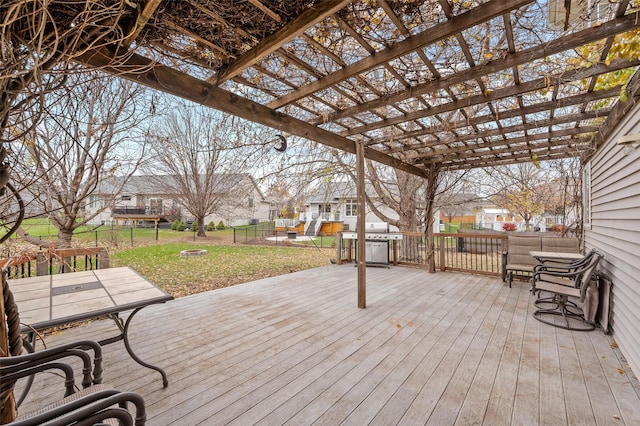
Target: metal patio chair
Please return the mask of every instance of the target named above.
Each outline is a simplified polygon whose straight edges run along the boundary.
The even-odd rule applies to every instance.
[[[578,266],[569,265],[564,268],[557,264],[550,268],[541,267],[534,272],[532,280],[532,292],[538,294],[539,300],[541,291],[552,293],[551,300],[544,300],[553,304],[551,308],[539,308],[533,314],[536,319],[544,323],[554,326],[572,330],[589,331],[595,329],[595,324],[585,319],[583,310],[568,298],[573,297],[584,303],[589,287],[592,283],[592,277],[596,270],[598,264],[604,256],[595,250],[588,255],[588,261]]]
[[[24,354],[23,341],[20,331],[20,320],[17,306],[7,282],[5,271],[2,271],[2,290],[4,309],[1,318],[4,322],[8,344],[9,356],[0,357],[0,412],[12,411],[11,418],[15,413],[15,408],[19,407],[30,387],[34,375],[41,372],[55,370],[64,376],[65,393],[61,400],[21,417],[9,424],[18,426],[39,425],[84,425],[105,424],[144,425],[146,421],[146,410],[143,398],[136,393],[114,390],[102,384],[102,349],[96,341],[82,341],[36,352]],[[70,358],[78,358],[82,363],[82,390],[76,391],[74,370],[69,363]],[[23,395],[14,400],[15,383],[22,378],[26,378]],[[135,417],[127,408],[128,403],[135,405]],[[92,350],[93,358],[89,355]]]

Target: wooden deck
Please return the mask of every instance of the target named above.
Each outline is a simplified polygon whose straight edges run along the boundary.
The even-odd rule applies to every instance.
[[[352,425],[432,424],[436,425],[507,424],[532,425],[640,424],[640,388],[609,338],[600,331],[572,332],[543,324],[532,318],[533,300],[525,283],[516,282],[511,290],[498,279],[454,273],[429,274],[419,269],[401,267],[367,268],[367,309],[357,309],[356,270],[352,265],[333,265],[195,295],[142,310],[134,320],[130,337],[135,350],[143,359],[167,369],[170,385],[162,389],[159,373],[138,366],[127,354],[120,342],[105,347],[105,382],[119,389],[140,392],[147,402],[149,425],[291,424]],[[114,330],[113,322],[104,320],[46,337],[49,346],[83,337],[97,339]],[[62,389],[60,378],[45,375],[36,382],[24,408],[26,413],[37,399],[39,405],[53,398],[52,391]]]

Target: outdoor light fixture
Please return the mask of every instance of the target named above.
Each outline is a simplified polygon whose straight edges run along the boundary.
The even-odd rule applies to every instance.
[[[624,146],[623,151],[624,155],[628,155],[640,146],[640,133],[636,133],[634,134],[629,134],[618,139],[617,144]]]
[[[282,135],[277,135],[276,138],[269,142],[271,143],[275,145],[275,144],[279,143],[279,145],[278,146],[274,146],[274,149],[279,152],[283,152],[286,150],[287,146],[287,142],[286,138]]]

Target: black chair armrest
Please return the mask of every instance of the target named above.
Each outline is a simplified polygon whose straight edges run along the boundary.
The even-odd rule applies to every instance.
[[[135,425],[142,426],[146,423],[146,409],[144,399],[138,394],[130,392],[122,392],[115,390],[102,390],[62,404],[45,412],[23,420],[19,420],[10,424],[14,426],[35,426],[40,425],[45,422],[49,425],[91,425],[95,423],[91,419],[102,419],[115,417],[117,418],[124,417],[122,411],[114,408],[116,405],[123,409],[127,408],[127,403],[133,403],[136,411],[135,420]]]
[[[536,271],[534,267],[533,280],[535,281],[542,274],[553,276],[555,277],[574,278],[579,275],[582,271],[570,270],[540,270]]]
[[[38,373],[50,370],[59,370],[63,372],[65,377],[65,397],[74,393],[75,379],[73,369],[69,364],[53,362],[49,362],[18,369],[8,372],[2,369],[2,389],[4,392],[6,386],[11,387],[18,379],[31,376]]]
[[[20,369],[29,368],[41,364],[48,363],[52,361],[74,356],[80,358],[83,363],[83,387],[89,386],[93,383],[98,384],[102,382],[102,348],[97,342],[91,341],[80,341],[23,355],[0,358],[0,371],[10,373]],[[93,361],[93,368],[90,355],[85,351],[88,349],[93,350],[94,354]]]
[[[505,252],[502,252],[502,281],[505,282],[506,282],[507,273],[506,272],[506,268],[508,256],[508,252],[507,251],[503,251]]]

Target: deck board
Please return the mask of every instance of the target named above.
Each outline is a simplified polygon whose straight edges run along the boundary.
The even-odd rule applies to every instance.
[[[280,276],[195,295],[143,309],[133,321],[130,337],[135,351],[144,360],[163,367],[169,376],[169,388],[162,388],[159,374],[135,364],[119,342],[105,347],[105,382],[119,389],[139,392],[146,400],[149,425],[236,424],[295,425],[488,424],[640,424],[640,400],[637,380],[628,376],[611,339],[600,331],[572,332],[545,325],[533,319],[533,299],[525,283],[516,283],[511,290],[496,278],[454,273],[427,274],[424,270],[404,267],[367,268],[367,309],[357,309],[356,269],[351,265],[336,265]],[[45,336],[48,347],[82,338],[102,339],[113,333],[116,327],[106,319]],[[38,377],[22,410],[26,411],[59,396],[61,378]]]

